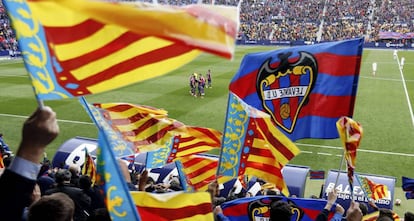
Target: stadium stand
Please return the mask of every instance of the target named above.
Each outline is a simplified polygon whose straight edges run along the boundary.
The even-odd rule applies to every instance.
[[[403,34],[414,32],[414,6],[410,0],[389,1],[385,0],[348,0],[344,1],[334,0],[308,0],[310,1],[296,0],[289,1],[285,0],[264,0],[260,1],[250,0],[241,1],[240,10],[240,26],[238,39],[253,41],[263,40],[278,41],[312,41],[312,42],[341,40],[365,36],[366,42],[387,42],[407,44],[413,43],[413,33],[407,37],[384,39],[380,39],[379,32],[393,32]],[[17,50],[17,44],[15,35],[10,27],[9,19],[2,4],[0,4],[0,51],[11,50]],[[240,3],[236,0],[205,0],[201,1],[195,0],[160,0],[156,1],[146,0],[141,0],[144,2],[157,2],[158,4],[185,5],[197,3],[201,2],[207,4],[231,5],[234,6]]]

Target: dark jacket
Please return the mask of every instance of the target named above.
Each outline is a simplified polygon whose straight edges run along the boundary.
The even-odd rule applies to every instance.
[[[23,212],[25,207],[28,207],[31,203],[31,196],[36,183],[36,181],[24,177],[11,171],[6,169],[0,178],[0,208],[1,220],[21,220]]]
[[[58,184],[58,186],[52,189],[47,190],[44,195],[49,195],[54,193],[61,192],[67,194],[74,202],[75,206],[74,221],[85,221],[89,215],[91,211],[91,198],[84,193],[80,188],[70,186],[70,184]]]

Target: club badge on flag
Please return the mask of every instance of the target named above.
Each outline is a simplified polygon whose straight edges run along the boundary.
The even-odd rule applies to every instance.
[[[239,69],[233,78],[229,87],[230,91],[255,108],[271,115],[272,119],[286,136],[293,141],[304,138],[313,138],[324,139],[339,138],[335,126],[336,121],[342,116],[352,117],[359,77],[360,66],[363,47],[363,38],[357,39],[286,48],[277,50],[247,54],[243,59]]]

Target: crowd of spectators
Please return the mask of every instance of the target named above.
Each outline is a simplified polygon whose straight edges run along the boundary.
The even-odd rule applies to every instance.
[[[245,0],[240,2],[237,0],[140,0],[146,2],[157,2],[158,4],[185,5],[201,2],[207,4],[230,5],[234,6],[240,4],[240,26],[238,38],[245,40],[297,41],[328,41],[341,40],[364,36],[367,41],[375,42],[380,41],[379,36],[379,31],[386,31],[402,33],[414,32],[414,6],[411,0],[319,0]],[[0,50],[8,50],[17,48],[16,38],[10,27],[8,16],[5,12],[4,8],[0,3]]]
[[[15,51],[17,51],[18,45],[16,39],[16,37],[10,25],[10,21],[4,8],[1,2],[0,3],[0,51],[4,51],[5,50],[10,51],[14,54]]]

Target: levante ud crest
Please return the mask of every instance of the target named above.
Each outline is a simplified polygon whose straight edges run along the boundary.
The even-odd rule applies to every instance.
[[[292,56],[292,52],[282,53],[278,54],[279,62],[272,63],[271,58],[267,59],[260,67],[256,80],[256,89],[260,99],[266,112],[271,115],[275,123],[286,132],[291,133],[294,129],[296,122],[301,110],[309,101],[309,97],[316,81],[318,71],[317,62],[313,55],[307,52],[302,51],[296,56]]]

